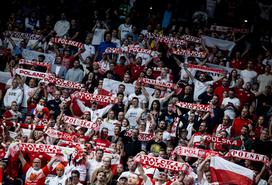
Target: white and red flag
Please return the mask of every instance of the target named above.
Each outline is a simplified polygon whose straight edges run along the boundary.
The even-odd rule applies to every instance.
[[[245,185],[252,185],[254,181],[254,172],[251,170],[242,166],[241,166],[229,161],[217,156],[212,156],[214,157],[211,157],[210,165],[210,169],[212,182],[216,183],[220,185],[226,184]]]

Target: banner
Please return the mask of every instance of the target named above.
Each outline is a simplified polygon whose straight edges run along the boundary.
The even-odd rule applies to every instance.
[[[189,68],[205,72],[207,72],[219,74],[225,74],[225,70],[221,69],[218,69],[205,66],[198,65],[192,64],[188,64],[188,68]]]
[[[217,137],[208,135],[205,135],[204,137],[206,142],[211,143],[209,142],[214,143],[215,143],[223,145],[227,145],[232,146],[240,147],[242,144],[241,140],[235,140],[224,138]]]
[[[242,159],[249,160],[253,161],[262,162],[266,165],[269,165],[269,158],[267,156],[260,154],[250,152],[239,150],[230,150],[226,156],[231,157],[236,157]]]
[[[207,36],[202,36],[202,38],[204,42],[204,44],[208,47],[213,48],[217,48],[221,50],[228,51],[232,51],[232,50],[235,46],[236,45],[235,42],[230,41],[226,40],[219,39]]]
[[[206,58],[207,53],[205,52],[192,51],[188,50],[178,49],[172,49],[171,52],[176,55],[180,55],[188,57],[204,58]]]
[[[211,108],[209,104],[199,104],[184,102],[177,102],[176,105],[182,108],[189,109],[197,110],[198,111],[203,111],[208,112],[212,109]]]
[[[139,133],[138,138],[139,141],[144,141],[142,142],[146,141],[149,141],[154,139],[154,134],[152,133],[141,133],[143,132]],[[130,129],[129,131],[125,131],[127,132],[123,135],[125,136],[130,137],[132,137],[132,132]]]
[[[52,64],[55,62],[56,54],[54,53],[44,53],[36,51],[25,49],[23,49],[22,54],[22,56],[24,59],[32,61],[33,60],[38,60],[38,56],[40,55],[44,55],[45,56],[45,60],[44,61],[49,63]]]
[[[162,87],[168,88],[171,89],[175,88],[175,84],[161,81],[147,78],[142,78],[137,81],[140,83],[151,85]]]
[[[9,35],[11,37],[22,39],[31,40],[38,40],[42,38],[42,35],[27,33],[12,31],[5,31],[4,34],[4,36],[8,36]]]
[[[23,76],[40,79],[44,80],[46,82],[50,83],[54,83],[56,86],[64,88],[79,89],[81,89],[81,86],[82,84],[70,81],[69,81],[62,79],[54,77],[51,73],[44,73],[30,70],[19,68],[17,68],[16,71],[17,74]]]
[[[77,98],[86,100],[91,101],[101,102],[104,103],[113,104],[117,102],[117,99],[111,96],[102,95],[98,95],[82,92],[75,92],[72,96]]]
[[[93,130],[97,130],[95,131],[99,130],[100,125],[98,123],[85,120],[83,120],[81,119],[68,116],[65,115],[64,118],[64,122],[69,124],[82,127],[87,128]]]
[[[110,79],[104,78],[103,80],[103,84],[102,88],[114,94],[117,94],[118,88],[120,84],[123,84],[125,87],[125,93],[123,94],[127,95],[131,94],[135,92],[135,85],[128,83],[122,83],[122,82]],[[153,94],[155,90],[155,89],[147,87],[145,88],[149,94]]]
[[[240,33],[247,34],[249,31],[249,29],[243,28],[234,28],[230,27],[222,26],[211,25],[210,30],[211,31],[225,32],[229,32]]]
[[[56,44],[59,44],[72,46],[83,49],[84,48],[84,44],[76,41],[66,39],[60,38],[52,38],[51,41],[52,42]]]
[[[45,133],[50,137],[51,137],[67,141],[74,141],[78,138],[74,135],[72,135],[67,133],[52,129],[53,128],[48,128],[50,129],[47,129]]]
[[[32,61],[23,59],[20,59],[19,62],[20,65],[32,65],[37,66],[46,67],[48,71],[51,67],[52,66],[48,63],[40,62],[36,61]]]
[[[162,158],[154,157],[146,155],[139,155],[141,156],[136,156],[135,161],[140,163],[144,165],[148,165],[148,166],[156,168],[160,168],[173,171],[178,171],[178,172],[182,171],[183,172],[187,172],[189,168],[190,168],[188,164],[175,161],[163,159]]]

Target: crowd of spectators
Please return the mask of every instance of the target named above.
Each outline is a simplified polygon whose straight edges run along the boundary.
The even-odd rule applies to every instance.
[[[184,1],[144,1],[140,0],[104,1],[40,1],[9,1],[12,12],[1,19],[0,54],[0,101],[1,105],[0,114],[0,184],[53,185],[133,185],[144,184],[175,185],[212,184],[209,163],[212,154],[202,158],[177,155],[176,147],[200,148],[224,156],[232,162],[254,171],[255,175],[253,184],[263,185],[272,183],[271,159],[272,155],[272,34],[272,4],[268,1],[247,2],[225,1],[213,5],[213,1]],[[172,171],[143,165],[136,159],[140,154],[185,163],[191,167],[190,173]],[[77,151],[64,157],[45,152],[22,151],[18,146],[23,143],[56,145]],[[81,84],[80,88],[73,88],[33,76],[21,75],[19,68],[48,74],[65,82]],[[225,156],[231,150],[239,150],[264,155],[270,160],[266,163],[233,157]],[[100,128],[94,129],[72,124],[66,120],[67,116],[96,123]],[[207,136],[228,139],[242,144],[236,146],[204,141]],[[77,93],[106,96],[115,99],[109,103],[98,99],[90,100],[86,97],[76,96]],[[53,38],[61,38],[82,43],[84,47],[76,47],[54,42]],[[142,79],[149,79],[162,84],[172,84],[172,88],[153,84],[147,84]],[[36,39],[16,37],[17,32],[40,37]],[[193,53],[205,53],[205,57],[177,53],[181,50]],[[200,42],[184,38],[184,34],[198,38]],[[32,61],[34,65],[26,65],[19,61]],[[187,103],[193,106],[189,109],[179,103]],[[184,41],[185,45],[175,44],[175,40]],[[108,47],[122,52],[107,52]],[[128,48],[136,48],[137,52],[127,52]],[[138,48],[144,48],[153,54],[142,52]],[[252,10],[250,16],[242,7]],[[209,106],[208,110],[200,109],[202,105]],[[52,130],[58,134],[51,136]],[[224,73],[213,72],[219,69]],[[165,36],[165,40],[159,39]]]

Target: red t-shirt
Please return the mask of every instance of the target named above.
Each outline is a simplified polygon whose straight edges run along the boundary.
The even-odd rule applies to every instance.
[[[213,93],[219,97],[219,102],[220,106],[223,100],[223,93],[224,91],[228,91],[230,89],[228,87],[226,88],[222,86],[218,86],[220,87],[216,87],[214,91],[215,92]]]
[[[113,70],[116,75],[118,75],[120,79],[123,79],[124,77],[124,75],[127,70],[127,66],[117,65],[116,65]]]
[[[231,136],[233,137],[242,135],[241,134],[241,130],[244,125],[248,125],[252,123],[252,121],[248,119],[243,119],[245,118],[237,117],[239,118],[235,118],[233,121],[233,124],[231,130]]]
[[[255,97],[256,96],[252,93],[248,91],[246,91],[243,89],[235,89],[235,92],[237,97],[240,101],[240,108],[243,108],[244,104],[248,102],[249,103],[251,103]]]
[[[244,61],[240,59],[241,60],[235,60],[235,59],[230,62],[230,67],[233,68],[242,70],[245,69],[246,66]]]
[[[37,171],[33,169],[30,165],[26,163],[23,167],[22,170],[25,175],[26,173],[25,185],[44,185],[45,181],[46,178],[50,171],[49,170],[47,166],[46,166],[41,169]]]
[[[130,64],[130,70],[131,76],[131,80],[134,81],[138,79],[141,72],[143,72],[145,67],[143,66],[139,66],[134,64]]]
[[[97,147],[108,148],[110,145],[111,144],[109,140],[106,140],[98,138],[99,139],[95,139],[94,141]]]

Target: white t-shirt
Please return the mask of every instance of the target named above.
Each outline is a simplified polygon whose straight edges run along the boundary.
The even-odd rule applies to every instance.
[[[141,57],[142,59],[142,65],[145,65],[146,64],[152,59],[150,55],[146,53],[137,53],[136,58]]]
[[[264,91],[266,86],[268,85],[272,85],[272,75],[260,74],[262,75],[259,75],[257,79],[259,82],[259,92],[260,92]]]
[[[115,43],[116,47],[119,48],[121,47],[121,43],[120,39],[114,38],[112,38],[111,42]]]
[[[106,29],[101,28],[103,29],[98,28],[97,27],[94,31],[92,43],[92,45],[99,45],[100,43],[104,41],[104,34],[106,31]]]
[[[125,118],[127,118],[130,124],[130,127],[134,128],[138,127],[137,126],[136,118],[139,117],[143,110],[143,109],[139,107],[135,108],[131,106],[128,110],[125,115]]]
[[[234,106],[240,106],[240,100],[237,98],[236,97],[232,98],[226,97],[228,98],[224,98],[222,104],[222,105],[226,106],[230,101],[231,104],[232,102]],[[236,115],[235,112],[235,110],[231,108],[229,108],[224,111],[224,115],[228,115],[230,119],[234,119]]]
[[[207,90],[208,86],[213,84],[213,81],[202,82],[196,79],[194,79],[194,101],[197,101],[198,100],[198,96]]]
[[[135,97],[137,97],[139,99],[139,103],[142,104],[147,103],[147,99],[146,98],[143,94],[137,95],[134,93],[133,93],[128,96],[128,100],[130,101]]]
[[[84,44],[84,49],[86,50],[82,53],[81,54],[82,59],[84,60],[88,57],[95,54],[95,49],[93,45],[90,44],[86,45],[88,44]]]
[[[32,94],[33,96],[33,94],[37,88],[38,87],[30,88],[28,85],[24,84],[23,89],[24,94],[23,95],[22,107],[25,107],[26,109],[27,105],[27,101]]]
[[[70,28],[70,24],[69,21],[64,20],[61,20],[57,21],[54,27],[54,31],[56,32],[58,37],[61,37],[67,34]]]
[[[240,73],[241,78],[243,78],[244,82],[245,85],[247,82],[252,82],[255,77],[257,77],[257,73],[256,72],[252,70],[250,71],[246,69],[244,71],[243,69]]]
[[[121,37],[121,40],[126,39],[128,35],[132,33],[132,25],[122,24],[121,24],[118,29],[119,29]]]
[[[101,162],[103,161],[99,162],[98,161],[94,159],[91,159],[87,161],[88,175],[90,180],[91,178],[92,180],[92,175],[95,170],[101,167],[103,163]]]
[[[68,177],[65,175],[61,176],[63,177],[59,177],[57,176],[49,179],[49,181],[48,185],[65,185],[66,183],[66,181]]]

